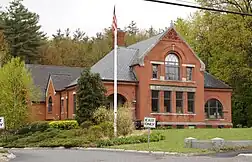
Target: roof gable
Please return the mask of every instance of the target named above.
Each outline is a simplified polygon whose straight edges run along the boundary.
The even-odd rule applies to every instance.
[[[49,65],[31,64],[27,64],[25,65],[29,72],[31,73],[33,81],[36,87],[38,87],[41,91],[42,95],[41,96],[40,101],[45,101],[45,97],[47,86],[47,84],[49,80],[49,76],[55,74],[63,74],[72,76],[72,81],[78,77],[79,77],[81,73],[84,68],[80,67],[73,67],[61,66]]]
[[[186,45],[192,52],[196,58],[200,61],[200,66],[201,64],[200,70],[203,71],[205,70],[205,65],[203,62],[192,49],[189,45],[179,34],[176,30],[174,26],[172,26],[169,28],[164,32],[148,39],[137,43],[130,46],[128,47],[138,49],[139,51],[138,55],[135,56],[131,64],[132,65],[140,64],[138,65],[143,66],[144,66],[144,59],[147,54],[162,40],[183,41],[182,42],[186,44]]]

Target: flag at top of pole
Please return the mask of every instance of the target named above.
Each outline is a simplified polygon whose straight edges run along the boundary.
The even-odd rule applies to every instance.
[[[115,11],[115,5],[114,7],[113,16],[112,31],[114,35],[114,135],[116,138],[117,134],[117,21]]]

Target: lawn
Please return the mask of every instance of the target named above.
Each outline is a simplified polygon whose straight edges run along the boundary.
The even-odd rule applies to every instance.
[[[209,152],[209,150],[205,150],[188,148],[184,148],[184,139],[188,137],[192,137],[203,140],[211,139],[217,137],[223,138],[226,140],[252,140],[252,128],[248,128],[238,129],[232,128],[234,129],[177,129],[157,130],[153,130],[153,132],[161,132],[164,136],[165,134],[165,140],[157,142],[150,143],[150,150],[153,151],[161,151],[174,152],[189,153],[193,153],[195,152],[200,153]],[[111,148],[116,148],[134,150],[148,150],[148,146],[147,142],[142,144],[134,144],[115,146],[111,146]]]

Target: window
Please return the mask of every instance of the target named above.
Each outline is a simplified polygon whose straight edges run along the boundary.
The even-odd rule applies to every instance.
[[[186,68],[187,72],[187,81],[192,81],[192,72],[193,68],[192,67],[188,67]]]
[[[180,76],[179,69],[180,71],[179,65],[179,61],[178,57],[174,54],[169,54],[165,59],[165,79],[168,80],[179,80],[179,74]]]
[[[152,112],[158,112],[159,110],[159,91],[153,90],[152,91]]]
[[[176,113],[183,113],[183,92],[176,92]]]
[[[164,111],[167,112],[171,112],[171,92],[169,91],[164,91]]]
[[[158,65],[157,64],[153,64],[152,67],[152,78],[157,79],[158,77]]]
[[[223,118],[223,107],[219,100],[215,99],[211,99],[207,101],[205,105],[205,112],[206,118],[211,119],[219,119]]]
[[[61,103],[61,112],[64,112],[64,99],[62,97],[61,101],[60,105]]]
[[[194,113],[194,96],[195,98],[194,92],[189,92],[187,93],[188,107],[188,112],[190,113]]]
[[[76,94],[73,94],[73,103],[74,107],[72,108],[74,108],[74,112],[72,113],[76,114]]]
[[[52,97],[50,96],[48,100],[48,112],[52,112]]]

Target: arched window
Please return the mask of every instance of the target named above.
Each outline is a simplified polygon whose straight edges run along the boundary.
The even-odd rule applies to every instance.
[[[206,118],[211,119],[219,119],[223,118],[223,107],[220,101],[216,99],[211,99],[207,101],[205,105],[205,110]]]
[[[173,54],[169,54],[165,59],[165,79],[168,80],[179,80],[179,74],[180,76],[179,71],[180,71],[179,64],[179,57],[178,59],[177,55]]]
[[[50,96],[48,100],[48,112],[52,112],[52,97]]]

